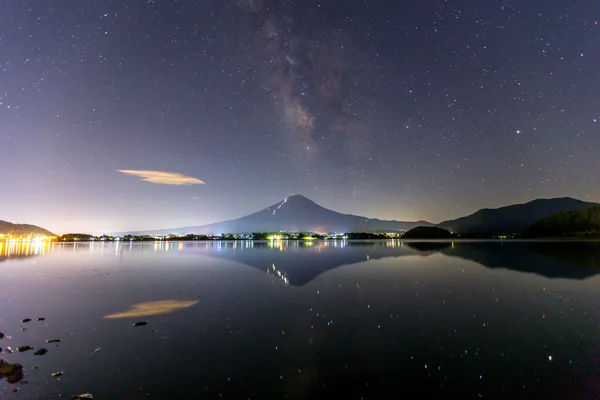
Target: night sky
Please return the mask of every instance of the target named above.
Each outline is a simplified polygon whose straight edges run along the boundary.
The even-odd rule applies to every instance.
[[[196,225],[244,216],[298,192],[336,211],[386,219],[439,221],[468,214],[484,207],[496,207],[543,197],[569,196],[591,201],[600,201],[600,18],[598,1],[501,0],[497,1],[221,0],[203,1],[149,0],[79,1],[1,0],[0,15],[0,219],[43,226],[58,233],[81,231],[93,233]]]

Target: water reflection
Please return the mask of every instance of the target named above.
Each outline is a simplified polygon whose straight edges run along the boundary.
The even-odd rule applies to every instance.
[[[106,319],[134,318],[168,314],[193,306],[199,302],[197,301],[175,300],[164,300],[162,301],[157,301],[134,304],[131,308],[125,311],[104,316],[105,320]]]
[[[42,255],[53,251],[55,243],[47,241],[19,241],[7,240],[5,241],[0,241],[0,262],[5,261],[11,258],[29,257],[33,256]]]
[[[406,244],[407,246],[420,252],[435,252],[443,250],[449,247],[454,247],[454,242],[443,242],[431,241],[429,242],[407,242]]]
[[[584,279],[600,273],[600,242],[497,241],[404,241],[398,240],[376,241],[349,241],[345,240],[313,241],[274,240],[270,241],[215,241],[195,242],[161,241],[136,244],[136,248],[142,251],[167,252],[199,252],[206,255],[236,261],[268,273],[288,284],[295,286],[303,286],[323,273],[342,266],[391,257],[416,256],[426,256],[437,253],[472,261],[492,269],[500,268],[537,274],[549,278]],[[134,245],[130,243],[58,243],[39,241],[0,241],[0,262],[11,258],[28,257],[53,253],[56,249],[76,251],[81,248],[88,248],[90,254],[117,255],[122,263],[126,252],[132,251]]]
[[[293,241],[279,243],[267,242],[222,242],[217,244],[208,242],[201,246],[209,256],[230,259],[261,270],[269,269],[270,265],[275,265],[280,273],[285,275],[287,283],[294,286],[302,286],[324,273],[341,266],[390,257],[423,256],[439,253],[476,262],[488,268],[500,268],[531,273],[550,278],[584,279],[600,273],[600,242],[472,242],[446,241],[415,242],[393,240],[389,241],[343,241],[331,242],[323,241],[306,243]],[[183,247],[189,251],[196,247]],[[255,250],[244,252],[248,247]],[[293,258],[288,252],[294,252]]]
[[[406,255],[419,255],[418,251],[405,246],[399,241],[306,241],[232,242],[207,242],[196,246],[192,244],[183,250],[188,251],[201,251],[208,256],[222,258],[242,263],[254,268],[273,274],[286,283],[295,286],[302,286],[321,274],[344,265],[348,265],[386,257],[396,257]]]
[[[0,399],[63,398],[85,391],[106,399],[287,398],[600,398],[597,364],[599,305],[596,279],[581,280],[598,273],[599,243],[350,241],[302,243],[293,241],[239,242],[55,243],[44,257],[10,261],[10,268],[0,268],[2,358],[23,365],[28,384],[16,386],[0,383]],[[49,350],[42,358],[31,353],[5,350],[25,345]],[[132,322],[121,318],[148,317],[148,327],[132,329]],[[55,371],[65,371],[60,381],[50,375]],[[47,339],[62,339],[50,346]],[[577,278],[551,280],[544,277]],[[534,273],[520,273],[496,268]]]
[[[474,261],[489,268],[500,268],[537,274],[549,278],[584,279],[600,273],[600,242],[574,242],[570,241],[554,242],[541,241],[537,242],[525,242],[468,242],[458,243],[453,247],[449,247],[440,250],[443,254]]]

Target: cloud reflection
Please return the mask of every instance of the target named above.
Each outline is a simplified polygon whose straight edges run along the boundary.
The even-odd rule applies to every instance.
[[[169,314],[192,306],[198,303],[198,301],[174,300],[164,300],[162,301],[146,302],[135,304],[129,309],[123,312],[107,315],[103,318],[108,319],[133,318]]]
[[[175,185],[191,185],[204,184],[206,183],[196,178],[173,172],[142,170],[118,170],[118,172],[139,177],[143,181],[156,184]]]

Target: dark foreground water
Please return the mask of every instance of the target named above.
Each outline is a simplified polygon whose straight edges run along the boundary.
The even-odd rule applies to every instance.
[[[89,393],[96,399],[305,399],[354,399],[445,398],[497,398],[592,399],[600,397],[600,249],[599,243],[562,243],[476,242],[420,243],[376,242],[301,243],[293,242],[258,243],[244,242],[106,244],[0,245],[0,331],[6,336],[0,340],[3,360],[23,364],[24,378],[15,384],[0,379],[0,399],[67,399],[74,394]],[[35,349],[20,353],[17,347],[29,345]],[[40,347],[49,350],[45,355],[33,355]],[[132,327],[138,321],[149,321],[146,326]],[[50,339],[61,339],[60,343],[45,343]],[[50,374],[64,372],[59,378]]]

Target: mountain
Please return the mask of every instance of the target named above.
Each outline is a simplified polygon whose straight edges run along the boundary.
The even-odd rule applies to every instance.
[[[455,233],[488,235],[509,234],[521,232],[540,219],[556,213],[583,209],[600,205],[597,203],[586,202],[572,198],[564,197],[565,198],[539,199],[523,204],[519,204],[493,209],[482,209],[468,216],[452,220],[445,221],[437,225],[437,226],[448,230]]]
[[[41,236],[54,236],[54,234],[47,230],[40,227],[34,225],[24,224],[16,224],[1,220],[0,221],[0,235],[5,234],[3,235],[24,236],[32,235]]]
[[[306,197],[299,195],[293,195],[280,202],[255,213],[237,219],[206,225],[160,230],[151,232],[155,234],[167,234],[171,233],[180,234],[194,233],[199,234],[241,233],[264,232],[277,232],[281,231],[296,232],[367,232],[380,231],[391,232],[404,231],[420,225],[431,226],[432,224],[426,221],[410,222],[381,220],[346,214],[339,213],[320,206]],[[150,232],[136,232],[138,234]]]
[[[600,207],[592,207],[579,210],[562,212],[541,219],[532,225],[524,231],[524,236],[529,237],[579,237],[600,236]]]

